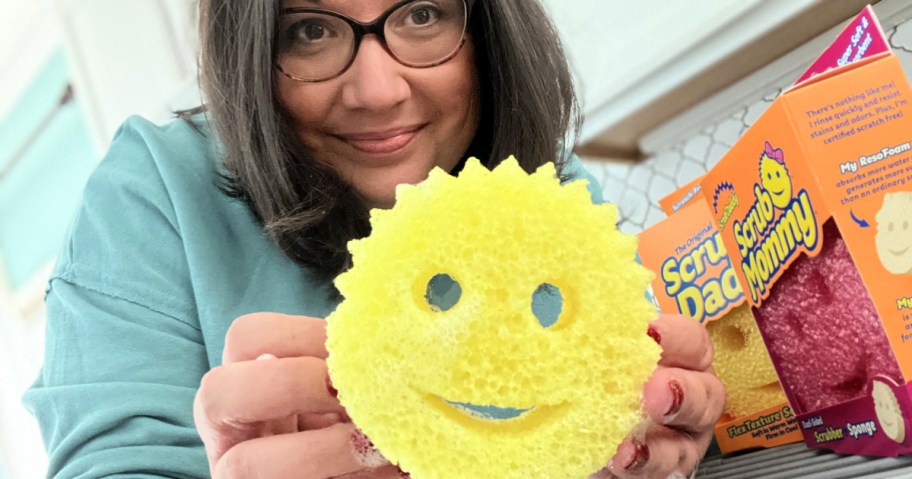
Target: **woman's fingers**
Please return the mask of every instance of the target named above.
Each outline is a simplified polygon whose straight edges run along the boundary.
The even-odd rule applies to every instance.
[[[695,467],[710,442],[714,425],[723,412],[726,394],[721,381],[713,374],[712,363],[713,353],[710,338],[703,325],[683,316],[664,315],[651,323],[647,333],[661,345],[663,352],[657,367],[643,389],[643,407],[648,423],[645,432],[626,439],[620,446],[608,466],[593,477],[652,478],[686,477]]]
[[[349,418],[344,414],[332,413],[318,414],[302,414],[297,417],[297,431],[301,431],[326,428],[337,423],[347,422],[351,422]]]
[[[359,475],[365,477],[396,477],[396,467],[380,469],[390,464],[351,423],[333,425],[324,429],[251,439],[235,445],[223,455],[214,468],[213,479],[264,477],[279,479],[323,479],[349,475],[361,471],[377,469],[377,474]]]
[[[701,372],[675,368],[658,367],[643,388],[643,406],[645,414],[657,423],[685,430],[689,432],[700,432],[711,429],[722,413],[725,405],[725,388],[719,379],[710,372]]]
[[[331,433],[326,440],[319,439],[327,432],[338,431],[340,427],[352,428],[350,421],[336,398],[326,369],[325,324],[322,319],[267,313],[257,313],[238,318],[229,329],[222,358],[224,364],[213,369],[204,376],[194,402],[194,419],[207,453],[211,471],[221,477],[331,477],[365,469],[360,467],[333,469],[332,464],[340,464],[336,457],[341,443],[347,457],[351,457],[352,439],[347,436],[334,441]],[[274,444],[279,450],[296,449],[292,464],[300,462],[299,456],[315,457],[324,464],[311,465],[313,474],[302,476],[300,472],[275,475],[286,458],[262,453],[261,448]],[[276,463],[263,462],[261,457],[272,457]],[[255,456],[244,451],[255,451]],[[309,471],[306,466],[298,470]],[[265,475],[259,470],[264,466]]]
[[[304,316],[294,316],[275,313],[254,313],[237,318],[229,328],[226,337],[222,360],[223,364],[252,360],[269,353],[280,358],[302,356],[309,356],[324,359],[328,356],[325,346],[326,339],[325,320]]]
[[[652,423],[640,439],[628,438],[619,447],[607,470],[602,471],[603,477],[612,477],[608,474],[624,479],[685,477],[693,471],[711,439],[711,432],[707,431],[694,435],[678,429],[671,428]]]
[[[194,402],[194,419],[201,438],[205,445],[211,468],[230,449],[237,444],[257,437],[288,433],[299,429],[303,417],[307,427],[317,428],[328,422],[329,414],[345,417],[343,408],[328,388],[325,360],[309,357],[299,357],[234,363],[215,368],[204,376]]]
[[[720,415],[724,406],[725,391],[720,381],[711,373],[659,367],[644,387],[644,410],[647,416],[645,431],[624,440],[606,468],[594,475],[591,479],[624,478],[668,478],[685,477],[695,468],[699,458],[704,454],[712,438],[712,428]]]
[[[197,398],[206,412],[206,418],[215,423],[236,424],[259,422],[283,418],[293,414],[324,413],[344,413],[343,409],[328,387],[326,361],[310,357],[279,358],[271,361],[247,361],[214,368],[202,380]]]
[[[663,350],[659,363],[660,366],[681,368],[702,371],[708,370],[712,364],[713,352],[711,340],[705,327],[693,319],[678,315],[662,315],[660,318],[650,323],[648,334],[660,344]]]

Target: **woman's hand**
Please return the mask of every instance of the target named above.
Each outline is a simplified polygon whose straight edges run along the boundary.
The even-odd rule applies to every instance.
[[[628,438],[620,445],[609,466],[592,477],[648,478],[685,477],[691,473],[711,442],[713,426],[724,410],[726,393],[724,387],[712,370],[712,345],[705,327],[692,319],[681,316],[664,315],[650,324],[649,333],[661,346],[663,351],[657,368],[643,389],[643,405],[648,421],[645,431]]]
[[[325,360],[327,356],[325,322],[315,318],[267,313],[258,313],[239,318],[230,327],[226,339],[222,365],[213,369],[204,376],[194,404],[195,423],[206,449],[213,478],[271,478],[322,479],[340,476],[364,478],[398,478],[398,472],[349,421],[329,381]]]

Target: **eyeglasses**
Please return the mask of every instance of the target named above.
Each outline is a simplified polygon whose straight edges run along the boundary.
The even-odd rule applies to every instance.
[[[277,68],[291,79],[304,82],[319,82],[341,76],[353,63],[363,37],[374,33],[389,54],[400,63],[409,67],[426,68],[441,64],[453,58],[465,43],[468,11],[466,0],[403,0],[387,10],[371,23],[362,23],[333,11],[313,8],[285,8],[281,16],[278,43]]]

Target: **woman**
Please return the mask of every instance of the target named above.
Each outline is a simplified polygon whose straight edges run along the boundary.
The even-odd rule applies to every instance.
[[[368,234],[367,209],[392,206],[396,184],[420,182],[434,165],[456,173],[468,155],[498,160],[514,153],[528,171],[547,161],[556,161],[565,179],[589,177],[563,147],[578,126],[571,80],[556,37],[537,0],[384,0],[357,3],[342,0],[232,1],[201,1],[202,81],[207,113],[159,127],[135,118],[125,124],[86,187],[85,198],[48,289],[47,353],[42,374],[25,399],[42,424],[53,477],[309,477],[398,477],[398,470],[384,461],[346,418],[326,375],[323,319],[340,300],[330,281],[349,265],[346,241]],[[659,477],[690,472],[709,442],[711,425],[721,412],[725,392],[711,372],[711,348],[703,328],[691,320],[665,316],[651,325],[650,334],[664,347],[663,359],[643,391],[644,409],[654,422],[644,434],[625,441],[601,476]]]

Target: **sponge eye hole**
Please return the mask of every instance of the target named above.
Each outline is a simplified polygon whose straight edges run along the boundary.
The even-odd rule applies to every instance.
[[[425,299],[431,310],[435,312],[444,312],[449,310],[455,306],[459,301],[461,297],[462,291],[461,285],[450,275],[444,273],[440,273],[433,276],[428,282],[425,294]]]
[[[747,338],[744,332],[740,329],[734,326],[723,324],[714,331],[718,336],[719,341],[729,350],[743,350],[747,345]]]
[[[558,287],[549,283],[542,283],[533,291],[531,305],[532,311],[541,326],[546,329],[552,327],[559,320],[563,307],[563,297]]]

